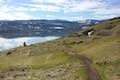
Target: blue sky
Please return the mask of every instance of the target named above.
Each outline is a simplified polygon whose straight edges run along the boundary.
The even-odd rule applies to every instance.
[[[107,19],[120,16],[120,0],[0,0],[0,20],[20,20],[37,19],[50,19],[48,20],[54,19],[71,20],[76,21],[76,20],[93,19]]]

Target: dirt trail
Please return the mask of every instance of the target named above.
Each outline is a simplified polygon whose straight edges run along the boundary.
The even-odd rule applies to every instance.
[[[78,54],[78,53],[71,52],[67,54],[69,54],[69,55],[79,58],[81,61],[82,59],[82,61],[87,68],[88,74],[88,80],[101,80],[101,78],[97,71],[96,70],[92,65],[92,61],[90,59],[83,55]]]

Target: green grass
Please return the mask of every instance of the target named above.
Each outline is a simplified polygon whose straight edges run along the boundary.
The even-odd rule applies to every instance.
[[[32,57],[26,56],[10,56],[2,57],[1,55],[0,60],[0,69],[4,69],[18,66],[28,66],[28,68],[35,69],[40,69],[52,67],[59,65],[64,64],[73,60],[75,60],[75,59],[63,53],[48,53],[50,54],[46,54],[37,56],[30,56]]]

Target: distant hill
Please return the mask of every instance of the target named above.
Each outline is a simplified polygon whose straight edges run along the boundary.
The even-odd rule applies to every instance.
[[[78,21],[73,21],[57,20],[15,20],[13,21],[0,21],[0,37],[10,38],[19,37],[26,37],[41,36],[64,36],[72,32],[77,31],[84,28],[97,23],[105,21],[103,20],[94,20]]]

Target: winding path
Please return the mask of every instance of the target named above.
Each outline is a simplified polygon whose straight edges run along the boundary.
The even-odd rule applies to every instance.
[[[101,78],[97,71],[96,70],[92,65],[92,61],[87,57],[83,55],[77,54],[79,53],[71,52],[69,53],[68,54],[68,55],[79,58],[81,61],[82,59],[82,61],[87,68],[88,76],[88,80],[101,80]]]

